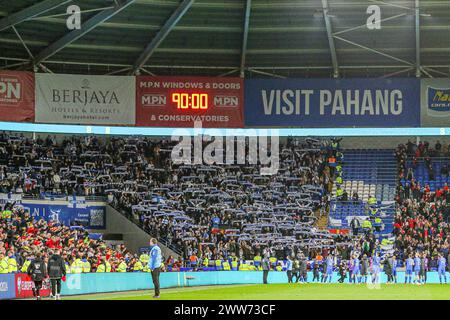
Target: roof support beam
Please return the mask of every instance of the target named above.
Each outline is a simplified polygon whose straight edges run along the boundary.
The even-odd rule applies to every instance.
[[[410,67],[408,68],[394,72],[387,74],[379,78],[383,79],[388,78],[404,73],[408,72],[414,69],[413,67]]]
[[[329,8],[328,1],[326,0],[322,0],[323,13],[324,17],[327,34],[331,56],[333,68],[333,74],[334,78],[338,78],[339,76],[339,67],[338,63],[336,50],[333,35],[332,29],[331,22],[328,12],[329,12]]]
[[[183,0],[181,4],[177,8],[152,40],[147,46],[135,62],[132,69],[132,74],[135,74],[144,66],[155,50],[163,41],[176,25],[183,16],[189,9],[191,7],[195,0]]]
[[[240,72],[240,77],[244,79],[245,73],[245,66],[246,60],[247,46],[248,38],[249,24],[251,8],[251,0],[246,0],[245,14],[244,23],[243,37],[241,53]]]
[[[279,75],[274,73],[258,70],[257,70],[253,68],[248,68],[248,71],[258,74],[269,76],[282,79],[284,79],[287,77]]]
[[[416,48],[415,46],[416,52],[416,77],[421,77],[421,70],[422,72],[421,65],[421,57],[420,50],[421,46],[420,41],[420,7],[419,0],[415,0],[415,36]]]
[[[57,7],[68,3],[73,0],[46,0],[37,3],[18,12],[12,14],[0,19],[0,31],[8,28],[34,17],[53,9]]]
[[[426,70],[431,71],[443,76],[448,77],[450,77],[450,72],[445,72],[438,70],[428,67],[423,67],[422,65],[422,69],[428,69]],[[450,65],[449,68],[450,70]]]
[[[39,53],[33,61],[33,65],[37,65],[55,54],[70,44],[89,32],[95,28],[100,24],[105,21],[111,18],[123,10],[134,2],[136,0],[121,0],[119,6],[113,7],[109,9],[104,10],[94,16],[81,25],[81,29],[77,29],[70,32],[66,34],[61,38],[50,45]]]
[[[31,52],[26,44],[23,40],[20,34],[17,30],[15,26],[12,26],[12,28],[15,33],[24,47],[31,59],[33,59],[34,58]]]
[[[422,72],[431,78],[434,78],[433,75],[432,75],[425,69],[421,67],[422,68],[420,68]]]
[[[382,52],[378,50],[374,49],[368,47],[354,42],[340,37],[338,36],[334,36],[334,38],[335,38],[342,41],[352,45],[366,50],[383,56],[389,58],[398,62],[404,63],[407,67],[408,66],[414,65],[414,64],[408,61],[393,56]]]
[[[237,69],[233,69],[229,71],[227,71],[218,75],[217,77],[224,77],[234,73],[240,70],[236,68]]]

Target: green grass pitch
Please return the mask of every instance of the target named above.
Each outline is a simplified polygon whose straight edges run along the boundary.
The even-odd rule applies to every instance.
[[[267,285],[239,285],[196,287],[162,289],[160,300],[282,300],[328,300],[332,299],[347,300],[450,300],[450,285],[429,284],[420,286],[409,284],[404,284],[388,285],[384,284],[375,286],[362,284],[357,285],[343,284],[271,284]],[[153,291],[148,290],[144,291],[122,292],[87,295],[82,296],[64,297],[64,299],[91,300],[152,300]]]

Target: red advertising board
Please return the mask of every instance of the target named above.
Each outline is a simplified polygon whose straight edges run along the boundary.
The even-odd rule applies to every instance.
[[[0,121],[29,122],[33,122],[35,117],[35,89],[34,74],[29,72],[7,71],[0,71]]]
[[[33,293],[32,288],[34,287],[34,283],[31,278],[31,277],[26,274],[16,274],[15,276],[16,290],[16,298],[28,298],[33,297]],[[48,279],[43,282],[42,290],[41,288],[40,295],[41,297],[45,297],[50,295],[51,289]]]
[[[243,117],[243,95],[244,83],[242,78],[178,77],[163,77],[137,76],[136,81],[136,126],[170,127],[194,127],[194,121],[200,121],[203,128],[242,128],[244,124]]]

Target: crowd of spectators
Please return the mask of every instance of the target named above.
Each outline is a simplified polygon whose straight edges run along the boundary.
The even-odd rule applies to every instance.
[[[182,165],[176,166],[170,161],[169,152],[162,153],[162,162],[166,164],[164,177],[152,195],[135,193],[121,193],[117,202],[119,207],[140,222],[144,229],[182,250],[183,257],[188,260],[193,256],[211,261],[233,257],[246,260],[262,254],[264,248],[271,248],[279,259],[293,251],[297,252],[300,246],[307,248],[326,245],[331,241],[322,234],[313,231],[316,211],[327,205],[327,191],[332,180],[327,160],[330,150],[328,142],[309,139],[302,141],[289,140],[286,144],[281,146],[280,167],[277,174],[270,176],[259,175],[259,165],[218,165],[214,166],[192,165]],[[163,144],[161,150],[170,150],[170,146]],[[310,245],[306,245],[304,241],[311,241]]]
[[[113,248],[100,239],[93,239],[87,231],[80,227],[70,227],[42,219],[35,219],[19,205],[12,203],[4,206],[0,220],[0,252],[8,265],[8,270],[2,269],[0,273],[26,271],[30,261],[39,253],[46,258],[50,256],[52,251],[59,250],[67,266],[66,268],[68,273],[94,272],[99,271],[99,265],[104,265],[104,272],[112,272],[117,271],[121,262],[125,263],[128,269],[133,265],[131,261],[137,257],[129,252],[123,244]]]
[[[107,197],[110,204],[141,225],[145,230],[181,251],[186,260],[194,254],[211,258],[234,256],[245,259],[261,253],[263,247],[270,247],[278,251],[280,256],[290,250],[298,250],[300,245],[309,248],[328,246],[332,241],[314,230],[315,212],[328,204],[327,191],[331,189],[333,174],[326,160],[335,152],[328,141],[311,139],[301,140],[290,139],[280,147],[280,168],[277,174],[265,177],[259,173],[261,165],[228,165],[224,166],[174,165],[170,158],[171,150],[175,143],[164,139],[111,137],[104,139],[94,136],[51,136],[34,138],[3,133],[0,137],[0,192],[36,197],[50,193],[54,195],[99,196]]]
[[[438,157],[449,157],[449,147],[437,141],[433,149],[428,142],[421,142],[417,145],[409,141],[406,145],[402,144],[398,146],[396,152],[399,174],[399,182],[397,192],[397,208],[394,226],[395,246],[401,258],[406,259],[409,255],[413,255],[417,252],[428,254],[432,265],[440,253],[449,260],[450,236],[450,192],[447,182],[432,191],[428,184],[421,185],[414,175],[414,170],[422,161],[428,172],[429,180],[434,180],[436,175],[448,176],[448,164],[443,164],[441,172],[434,172],[432,163]]]
[[[290,139],[280,145],[279,170],[275,175],[260,175],[261,165],[198,165],[174,164],[170,157],[174,142],[165,139],[85,136],[48,136],[44,139],[2,134],[0,138],[0,192],[36,197],[49,193],[56,195],[100,196],[146,231],[180,253],[185,262],[213,265],[218,261],[250,260],[265,254],[282,261],[287,256],[305,255],[309,260],[332,252],[343,259],[352,256],[352,251],[373,253],[379,246],[379,242],[372,234],[356,237],[332,235],[315,227],[318,212],[327,210],[333,182],[339,174],[334,160],[338,155],[338,140]],[[108,247],[103,241],[90,239],[83,229],[34,220],[26,213],[14,208],[15,214],[8,224],[2,219],[3,239],[5,252],[12,251],[21,265],[35,250],[52,249],[45,244],[57,242],[61,248],[68,264],[89,262],[93,271],[102,263],[112,271],[118,270],[121,263],[125,262],[127,271],[143,271],[146,261],[122,247],[115,250]],[[166,262],[169,267],[180,267],[182,263],[169,257]],[[16,239],[11,241],[11,231]]]

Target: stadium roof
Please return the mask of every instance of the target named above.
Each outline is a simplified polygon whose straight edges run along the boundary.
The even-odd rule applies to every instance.
[[[248,77],[379,77],[399,76],[450,77],[450,0],[403,0],[397,1],[355,0],[162,0],[9,0],[0,2],[0,69],[34,70],[59,73],[106,74],[130,74],[134,73],[162,75],[244,75]],[[82,26],[80,30],[69,30],[66,24],[68,5],[77,4],[81,9]],[[366,13],[369,5],[378,5],[381,9],[381,29],[369,30],[366,23],[370,14]]]

